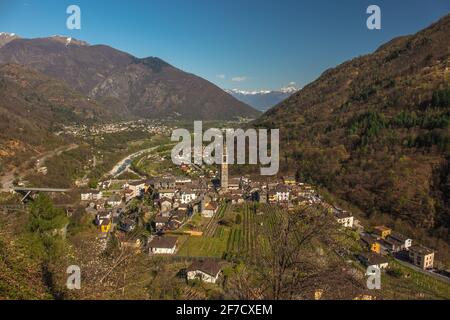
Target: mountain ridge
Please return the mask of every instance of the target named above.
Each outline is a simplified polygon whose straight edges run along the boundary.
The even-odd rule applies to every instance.
[[[229,120],[241,118],[254,118],[259,115],[258,111],[226,94],[219,88],[205,79],[183,71],[156,57],[138,58],[124,52],[105,45],[90,45],[82,41],[68,37],[56,36],[48,38],[22,39],[18,38],[9,41],[0,47],[0,63],[14,63],[33,68],[47,75],[65,82],[73,89],[106,105],[118,114],[124,117],[163,118],[202,120]]]

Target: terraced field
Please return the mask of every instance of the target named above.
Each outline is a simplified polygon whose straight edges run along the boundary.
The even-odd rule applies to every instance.
[[[258,248],[256,247],[264,238],[262,230],[264,226],[270,226],[274,224],[276,220],[276,215],[281,214],[281,210],[265,204],[254,212],[252,205],[248,204],[240,205],[222,204],[215,216],[206,223],[203,231],[204,233],[202,237],[189,237],[183,243],[177,255],[184,256],[219,257],[229,256],[228,257],[250,258]],[[233,221],[232,225],[221,225],[219,222],[223,219],[229,221]],[[236,215],[241,215],[241,223],[235,223]]]

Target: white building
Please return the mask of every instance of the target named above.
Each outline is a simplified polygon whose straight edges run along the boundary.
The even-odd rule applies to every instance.
[[[378,254],[371,252],[363,252],[365,253],[361,253],[358,257],[361,262],[367,267],[370,267],[378,269],[386,269],[388,266],[388,259]]]
[[[197,261],[192,264],[187,270],[187,280],[193,280],[198,279],[204,282],[211,283],[216,283],[219,277],[221,270],[220,264],[214,261],[210,260],[204,261]]]
[[[126,184],[124,186],[125,189],[128,189],[132,191],[132,193],[131,197],[138,197],[142,195],[145,189],[146,183],[145,181],[141,180],[142,181],[137,181]]]
[[[197,197],[196,193],[193,191],[182,191],[180,200],[182,204],[187,204],[195,200]]]
[[[213,202],[208,202],[203,208],[201,213],[203,217],[210,218],[212,218],[216,212],[217,212],[218,208],[217,204]]]
[[[101,191],[93,190],[89,190],[87,191],[82,191],[80,195],[81,195],[81,201],[94,201],[101,200],[103,197],[103,195]]]
[[[405,250],[409,249],[412,245],[412,239],[401,234],[396,232],[392,231],[389,237],[392,238],[397,241],[402,243]]]
[[[110,206],[114,207],[119,206],[122,204],[122,199],[120,195],[114,194],[107,199],[106,203]]]
[[[348,228],[352,228],[353,226],[354,218],[351,214],[346,211],[340,211],[335,214],[337,221],[340,224],[344,227]]]
[[[175,189],[160,189],[162,190],[158,190],[159,196],[160,199],[165,198],[173,199],[175,195],[176,191]]]
[[[148,244],[149,250],[149,254],[175,254],[176,250],[177,242],[177,238],[175,237],[154,237],[154,238],[150,240]]]
[[[276,201],[281,202],[289,201],[290,191],[288,187],[283,185],[278,185],[275,189],[275,193]]]

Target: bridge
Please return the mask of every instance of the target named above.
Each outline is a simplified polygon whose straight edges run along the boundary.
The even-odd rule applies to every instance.
[[[35,188],[29,187],[31,188],[23,187],[13,187],[12,190],[23,195],[23,197],[21,201],[24,202],[28,197],[34,193],[41,193],[39,192],[46,193],[65,193],[71,191],[71,189],[53,188]]]

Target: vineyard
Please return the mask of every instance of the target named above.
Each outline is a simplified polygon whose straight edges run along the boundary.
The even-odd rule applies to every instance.
[[[224,202],[212,219],[201,218],[209,221],[204,224],[202,237],[190,237],[186,239],[179,250],[178,255],[183,256],[202,256],[237,258],[247,258],[253,256],[257,249],[258,244],[265,240],[262,232],[263,226],[270,227],[275,224],[277,215],[281,214],[281,210],[268,205],[262,205],[259,209],[254,210],[252,205],[248,204],[240,205],[232,205]],[[238,214],[241,216],[239,223],[236,222]],[[223,221],[232,221],[232,223],[224,224]]]

